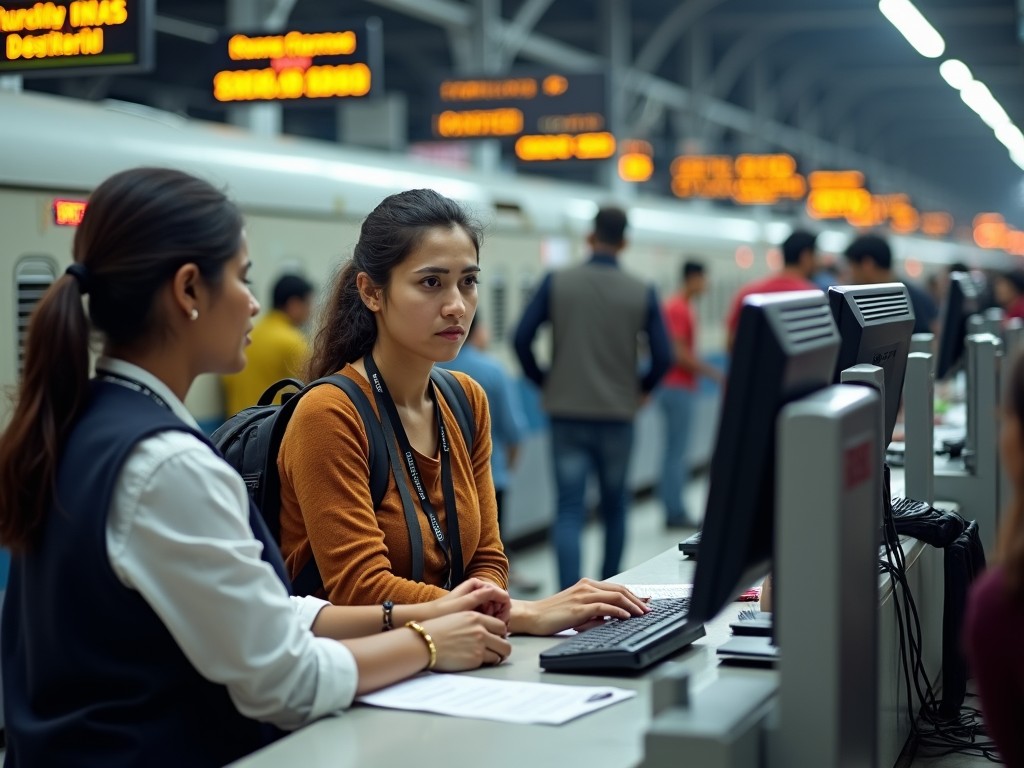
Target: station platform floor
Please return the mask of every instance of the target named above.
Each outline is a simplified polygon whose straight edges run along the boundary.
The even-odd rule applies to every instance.
[[[644,496],[635,500],[629,511],[627,540],[621,570],[633,567],[663,552],[697,530],[664,527],[662,507],[656,497]],[[527,593],[511,589],[512,596],[527,599],[553,594],[557,589],[556,559],[553,548],[546,543],[509,551],[511,571],[539,584],[539,590]],[[954,754],[930,757],[919,754],[912,758],[905,754],[893,768],[976,768],[993,765],[991,761],[982,756]],[[585,529],[583,539],[583,575],[595,578],[599,576],[603,542],[601,525],[593,520]],[[705,509],[707,489],[707,476],[698,476],[688,484],[686,491],[686,507],[694,514]],[[967,705],[978,706],[977,699],[970,696],[971,687],[969,683]]]

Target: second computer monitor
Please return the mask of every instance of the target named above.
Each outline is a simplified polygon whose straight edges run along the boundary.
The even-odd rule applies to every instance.
[[[937,380],[945,379],[956,370],[964,355],[968,317],[978,312],[978,291],[970,275],[965,272],[952,272],[950,277],[948,290],[941,317],[942,322],[939,339],[935,374]]]
[[[915,318],[907,289],[901,282],[884,284],[853,286],[833,286],[829,288],[828,297],[831,310],[841,338],[841,343],[833,381],[839,383],[841,371],[858,364],[876,365],[884,370],[885,404],[885,445],[891,441],[902,395],[905,373]]]
[[[749,295],[742,306],[725,389],[717,438],[710,469],[710,484],[689,616],[698,621],[708,622],[743,589],[768,571],[774,548],[776,421],[781,408],[791,401],[831,384],[840,339],[823,293],[815,291]]]

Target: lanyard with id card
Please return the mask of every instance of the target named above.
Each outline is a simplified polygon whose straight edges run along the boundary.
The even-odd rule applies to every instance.
[[[393,472],[403,501],[407,522],[411,537],[419,535],[419,525],[415,521],[415,512],[402,476],[407,474],[412,483],[421,508],[428,519],[430,528],[445,558],[447,576],[444,588],[450,590],[464,581],[464,569],[451,466],[450,445],[433,382],[429,382],[429,394],[434,406],[440,446],[441,476],[447,531],[443,531],[435,509],[426,492],[413,450],[393,400],[372,356],[367,354],[364,361],[378,409]],[[420,542],[412,541],[413,551]]]

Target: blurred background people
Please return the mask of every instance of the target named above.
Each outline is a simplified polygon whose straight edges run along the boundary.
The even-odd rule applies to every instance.
[[[509,486],[511,472],[515,464],[520,443],[526,431],[526,417],[513,381],[501,363],[489,352],[490,334],[478,311],[471,324],[466,339],[457,356],[452,361],[437,363],[449,369],[464,372],[482,386],[487,397],[491,420],[492,451],[491,456],[491,469],[497,503],[497,515],[500,532],[504,521],[503,515],[505,491]],[[510,561],[509,588],[521,592],[535,592],[541,584],[517,571]]]
[[[994,297],[998,306],[1003,309],[1005,322],[1013,318],[1024,318],[1024,270],[1016,269],[1000,273],[995,277],[993,283]]]
[[[914,333],[936,333],[937,308],[928,292],[914,282],[899,278],[893,269],[893,258],[889,244],[884,238],[876,234],[867,234],[856,238],[847,248],[845,253],[849,266],[851,281],[855,284],[872,284],[892,282],[900,282],[906,285],[915,314]]]
[[[272,309],[257,321],[250,335],[252,344],[246,349],[246,365],[242,371],[222,378],[225,396],[225,413],[230,416],[256,403],[268,386],[282,378],[300,378],[309,355],[309,343],[302,329],[311,316],[314,294],[313,285],[303,277],[295,274],[285,274],[277,280],[272,291]]]
[[[695,300],[706,291],[707,284],[704,263],[688,258],[682,267],[680,287],[665,303],[663,313],[673,352],[673,363],[654,395],[662,413],[665,430],[665,447],[657,491],[664,509],[666,527],[694,527],[700,524],[685,508],[683,493],[690,476],[688,456],[693,410],[697,393],[698,377],[704,376],[720,383],[723,377],[719,370],[699,358],[696,350],[697,328],[697,315],[693,305]]]
[[[526,376],[543,389],[543,405],[550,418],[552,459],[558,498],[553,532],[561,588],[568,588],[581,577],[581,535],[585,519],[585,493],[590,472],[595,471],[600,485],[600,511],[606,532],[601,578],[618,574],[626,537],[627,477],[634,435],[634,418],[643,398],[653,390],[671,363],[671,351],[662,319],[658,297],[652,286],[622,270],[617,260],[626,245],[627,214],[620,207],[602,207],[597,213],[587,242],[593,254],[587,262],[546,275],[525,310],[515,334],[515,349]],[[531,348],[535,337],[543,324],[552,326],[552,358],[548,370],[541,370]],[[646,337],[651,359],[646,373],[638,375],[642,336]]]
[[[811,279],[818,269],[817,262],[816,235],[803,230],[794,230],[782,244],[783,265],[780,270],[766,277],[754,281],[742,287],[733,298],[726,320],[727,330],[727,348],[731,350],[739,318],[740,309],[746,296],[759,293],[770,293],[803,290],[814,290],[819,288]]]

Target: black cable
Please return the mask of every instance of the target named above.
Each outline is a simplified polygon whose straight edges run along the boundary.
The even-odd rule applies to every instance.
[[[885,558],[879,558],[879,572],[889,574],[892,585],[892,595],[899,635],[900,653],[911,733],[909,746],[911,760],[919,748],[930,756],[958,753],[984,757],[993,762],[1001,762],[993,742],[987,738],[978,710],[965,704],[961,706],[959,714],[951,718],[942,717],[937,696],[925,669],[923,655],[923,631],[918,610],[907,578],[906,557],[895,525],[886,475],[883,511],[883,537],[885,548]],[[914,709],[914,692],[921,703],[917,713]]]

